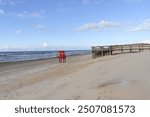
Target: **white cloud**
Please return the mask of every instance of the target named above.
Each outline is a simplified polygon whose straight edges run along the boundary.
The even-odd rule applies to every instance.
[[[117,28],[122,26],[120,23],[112,21],[101,20],[100,22],[90,23],[85,24],[75,29],[75,31],[102,31],[108,29],[112,29]]]
[[[100,2],[99,0],[82,0],[82,4],[86,4],[84,5],[89,4],[93,3],[96,4]]]
[[[20,18],[44,18],[43,13],[43,11],[37,12],[25,12],[27,11],[20,13],[12,13],[12,15]]]
[[[146,21],[141,23],[137,26],[130,28],[129,31],[132,32],[146,31],[150,31],[150,20],[148,20]]]
[[[142,2],[144,0],[122,0],[129,3]]]
[[[150,40],[145,40],[140,43],[149,43],[150,45]]]
[[[44,48],[48,47],[48,45],[45,41],[42,45],[43,48],[44,46]]]
[[[41,30],[46,30],[47,28],[47,26],[43,24],[38,24],[34,25],[35,28]]]
[[[83,0],[82,3],[85,4],[89,4],[90,2],[90,0]]]
[[[7,5],[15,6],[16,5],[26,4],[27,2],[27,0],[0,0],[0,5],[6,6]]]
[[[87,49],[91,49],[91,46],[89,45],[48,45],[45,41],[43,44],[39,45],[26,46],[20,45],[10,45],[4,44],[6,45],[0,45],[0,51],[21,51],[19,50],[25,51],[29,51],[33,50],[34,51],[49,50],[62,50],[60,49],[67,50],[72,50]]]
[[[23,33],[22,30],[17,30],[13,33],[18,34],[22,34]]]
[[[90,4],[94,4],[105,3],[103,2],[108,0],[106,0],[81,0],[82,4],[86,5]],[[115,2],[117,1],[119,2],[132,3],[140,3],[144,0],[111,0]],[[108,3],[107,1],[107,5],[110,5],[109,1]]]
[[[10,47],[8,45],[0,45],[0,50],[6,50]]]
[[[0,0],[0,5],[15,5],[17,3],[13,0]]]
[[[10,45],[6,44],[4,45],[0,45],[0,51],[16,51],[23,50],[27,50],[29,49],[20,45]]]
[[[6,15],[5,14],[4,10],[0,9],[0,16],[2,15]]]

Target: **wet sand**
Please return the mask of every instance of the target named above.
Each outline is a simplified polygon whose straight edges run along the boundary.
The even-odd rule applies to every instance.
[[[17,62],[4,64],[0,64],[0,99],[40,99],[45,100],[53,99],[82,100],[93,99],[91,100],[106,99],[114,100],[119,99],[150,99],[150,95],[149,91],[150,87],[150,51],[146,52],[125,54],[101,57],[96,59],[92,59],[91,54],[86,55],[74,56],[67,58],[67,63],[59,64],[57,59],[43,60],[30,61],[24,62]]]

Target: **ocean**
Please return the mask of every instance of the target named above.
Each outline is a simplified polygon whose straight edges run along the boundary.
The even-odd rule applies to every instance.
[[[9,62],[23,61],[32,60],[45,59],[49,58],[53,58],[57,56],[58,51],[18,51],[16,52],[0,52],[0,63]],[[86,54],[90,53],[90,50],[69,50],[65,51],[66,55],[68,56],[79,55]]]

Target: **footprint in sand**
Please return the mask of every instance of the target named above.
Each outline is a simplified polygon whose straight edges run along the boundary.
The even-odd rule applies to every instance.
[[[65,100],[79,100],[80,96],[73,96],[72,98],[68,99]]]

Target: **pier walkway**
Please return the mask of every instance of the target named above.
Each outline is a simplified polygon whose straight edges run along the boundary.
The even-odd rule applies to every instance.
[[[92,57],[95,58],[103,56],[116,54],[129,53],[141,52],[145,50],[150,50],[150,44],[146,43],[140,43],[138,44],[132,44],[118,45],[102,46],[92,46]]]

